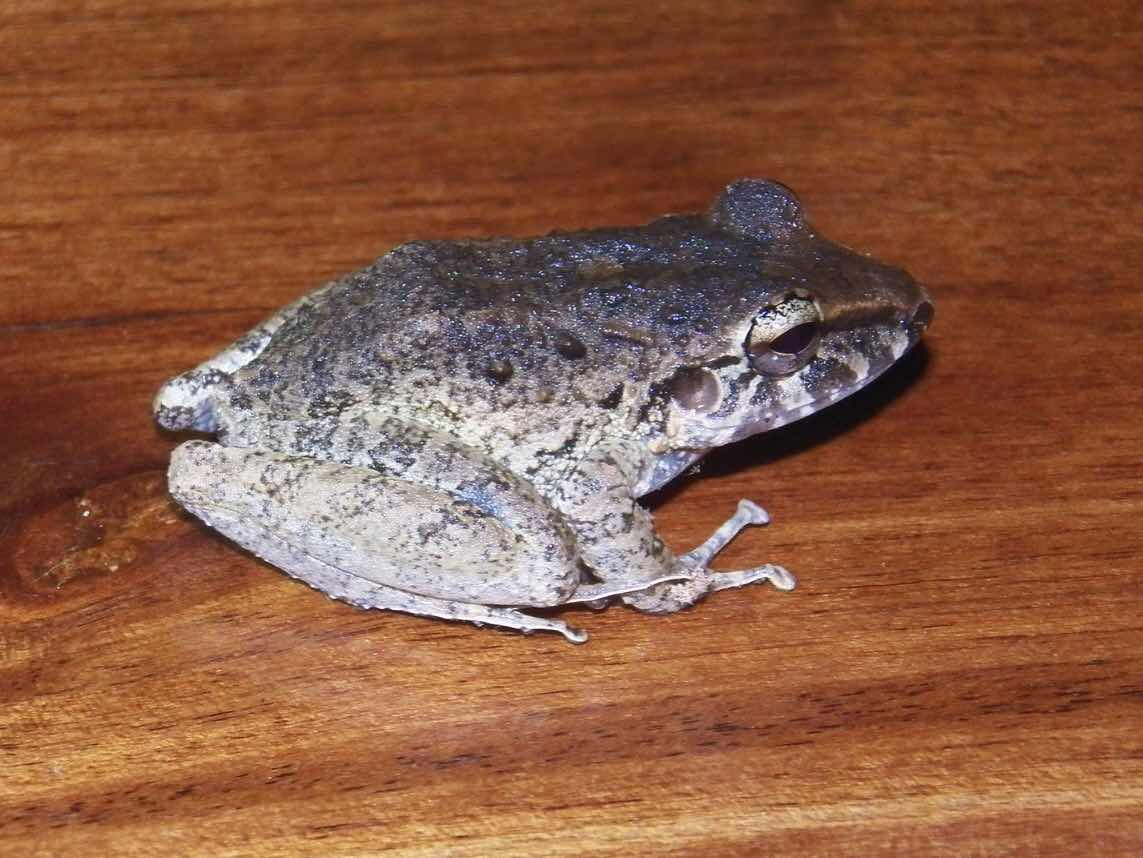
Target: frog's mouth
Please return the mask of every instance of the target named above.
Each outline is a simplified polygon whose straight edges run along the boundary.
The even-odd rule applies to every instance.
[[[704,414],[679,407],[672,410],[667,430],[675,448],[710,448],[726,444],[789,424],[819,411],[866,387],[902,358],[920,339],[928,320],[920,324],[897,322],[824,334],[815,357],[803,368],[789,376],[768,376],[743,371],[744,366],[731,367],[718,374],[720,393],[717,406]]]
[[[788,398],[786,407],[776,412],[769,410],[762,414],[766,430],[776,428],[806,417],[848,397],[874,382],[913,348],[919,338],[889,337],[891,344],[889,355],[872,359],[859,352],[832,353],[825,351],[801,372],[793,376],[788,388],[783,391]]]

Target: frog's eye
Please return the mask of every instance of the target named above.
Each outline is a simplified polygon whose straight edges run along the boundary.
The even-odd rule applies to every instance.
[[[786,375],[794,372],[806,364],[815,352],[820,339],[820,316],[813,299],[801,296],[790,296],[765,309],[756,316],[747,336],[745,347],[752,369],[768,375]]]

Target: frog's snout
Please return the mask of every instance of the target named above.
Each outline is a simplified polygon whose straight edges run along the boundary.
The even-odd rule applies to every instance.
[[[914,301],[912,311],[908,317],[909,336],[915,344],[933,322],[933,316],[936,310],[926,288],[914,279],[913,287],[917,292],[917,297]]]
[[[935,311],[934,305],[926,290],[917,283],[917,288],[920,294],[919,299],[914,306],[908,324],[911,336],[914,340],[919,339],[932,322],[934,317]]]
[[[880,286],[887,305],[893,307],[893,315],[897,321],[907,332],[911,342],[915,343],[932,323],[935,312],[934,303],[927,289],[910,274],[903,269],[892,266],[881,266],[872,270],[872,275]]]

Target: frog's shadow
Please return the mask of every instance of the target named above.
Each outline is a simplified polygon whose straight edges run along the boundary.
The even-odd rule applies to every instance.
[[[933,359],[927,344],[921,343],[868,387],[815,414],[759,436],[754,436],[712,451],[702,462],[697,474],[688,474],[643,497],[640,502],[652,510],[670,500],[693,480],[711,476],[718,477],[761,466],[785,456],[805,452],[829,441],[874,416],[916,383],[928,371]]]

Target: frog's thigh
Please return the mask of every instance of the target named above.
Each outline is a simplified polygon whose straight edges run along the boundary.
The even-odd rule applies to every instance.
[[[340,585],[326,581],[323,570],[334,570],[341,579],[359,578],[363,588],[387,587],[409,597],[401,607],[392,596],[383,607],[494,623],[484,612],[467,611],[460,617],[457,606],[435,607],[424,599],[478,606],[550,606],[564,603],[580,584],[574,550],[560,534],[506,528],[498,519],[439,489],[380,475],[369,470],[305,457],[191,441],[179,446],[172,455],[169,477],[170,491],[182,505],[233,540],[288,572],[337,597]]]
[[[425,616],[509,628],[527,632],[542,630],[559,632],[574,644],[587,641],[587,634],[558,620],[533,616],[513,608],[481,605],[424,596],[377,584],[359,576],[338,569],[312,557],[253,522],[249,520],[232,524],[258,546],[255,550],[262,558],[329,596],[364,609],[385,609]],[[215,526],[222,524],[223,516],[215,515]],[[234,531],[226,531],[235,539]]]

